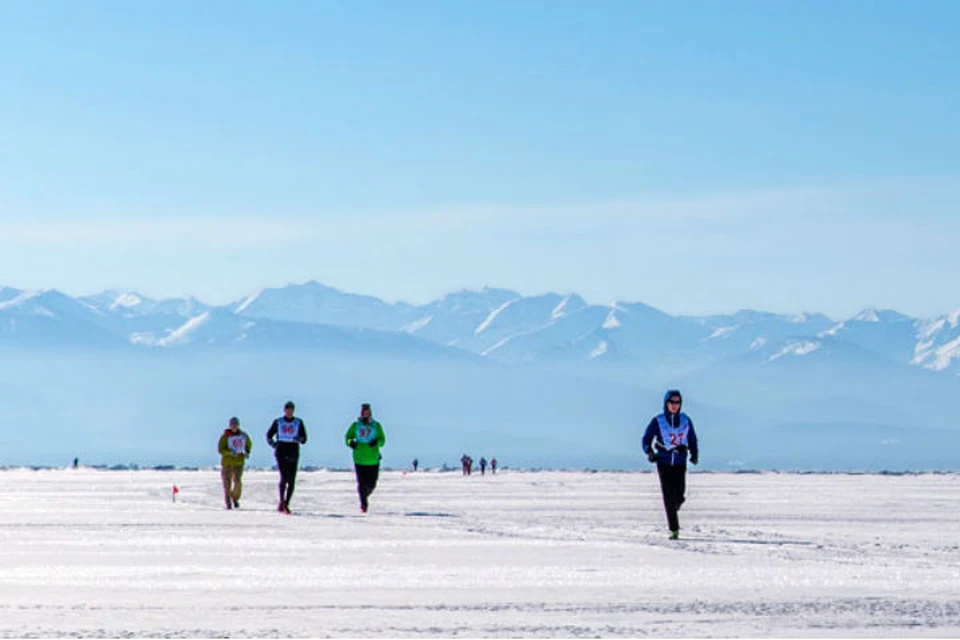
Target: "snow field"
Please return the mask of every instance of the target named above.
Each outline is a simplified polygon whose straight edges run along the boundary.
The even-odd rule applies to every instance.
[[[300,473],[292,517],[276,514],[276,474],[248,471],[241,511],[223,510],[218,472],[110,472],[72,471],[0,471],[0,636],[22,636],[508,636],[783,635],[794,636],[960,636],[960,475],[891,476],[690,474],[682,541],[669,542],[654,474],[547,472],[464,478],[457,474],[384,472],[369,515],[359,514],[352,474],[333,472]],[[171,502],[172,485],[182,488],[178,503]]]

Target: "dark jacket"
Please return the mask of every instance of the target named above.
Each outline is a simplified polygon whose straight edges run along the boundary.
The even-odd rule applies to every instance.
[[[652,452],[655,456],[655,461],[659,464],[664,464],[670,466],[683,466],[687,465],[688,457],[695,465],[699,460],[699,451],[697,435],[692,420],[682,412],[671,414],[666,403],[668,397],[679,396],[678,392],[672,391],[664,396],[664,409],[663,413],[653,418],[648,425],[642,440],[642,451],[649,456]],[[682,417],[686,418],[689,424],[686,446],[672,448],[663,442],[659,420],[662,416],[671,426],[678,427]]]
[[[277,438],[279,433],[279,424],[281,419],[274,420],[267,433],[267,440],[269,445],[275,449],[275,454],[278,459],[299,459],[300,445],[307,443],[307,433],[305,427],[305,423],[300,419],[295,417],[292,419],[299,423],[299,428],[294,442],[279,442]]]

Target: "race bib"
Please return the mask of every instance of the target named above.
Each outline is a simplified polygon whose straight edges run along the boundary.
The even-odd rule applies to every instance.
[[[361,423],[356,423],[356,438],[357,442],[365,444],[370,444],[377,439],[377,426],[375,422],[368,425]]]
[[[228,436],[228,448],[235,454],[244,454],[246,451],[247,440],[245,435]]]
[[[680,416],[679,426],[673,427],[664,415],[658,417],[662,443],[665,449],[670,450],[688,446],[688,437],[690,426],[689,420],[683,413]]]
[[[290,443],[297,442],[297,437],[299,433],[300,424],[299,420],[287,421],[282,420],[278,422],[278,431],[277,438],[279,442]]]

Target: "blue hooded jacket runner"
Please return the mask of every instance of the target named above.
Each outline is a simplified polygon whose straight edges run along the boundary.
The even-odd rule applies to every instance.
[[[689,457],[695,464],[698,460],[699,454],[697,437],[692,420],[681,411],[675,414],[668,413],[667,400],[672,397],[678,397],[682,400],[682,396],[679,391],[671,390],[664,395],[663,413],[653,418],[647,427],[642,440],[642,448],[644,453],[648,455],[653,451],[657,463],[672,466],[681,466],[686,465]]]

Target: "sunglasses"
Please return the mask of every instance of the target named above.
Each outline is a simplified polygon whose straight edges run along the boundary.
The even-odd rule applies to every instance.
[[[681,403],[681,401],[677,399],[672,399],[668,400],[667,404],[676,405],[680,405]]]

